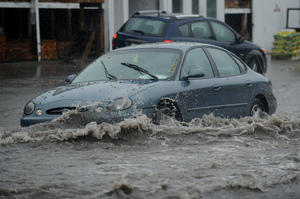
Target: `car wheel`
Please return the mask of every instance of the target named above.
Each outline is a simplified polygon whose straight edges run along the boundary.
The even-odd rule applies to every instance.
[[[259,99],[255,98],[252,104],[250,111],[250,115],[251,117],[262,118],[266,115],[265,108],[263,104]]]
[[[259,60],[255,58],[252,58],[250,61],[248,66],[254,71],[258,73],[264,74],[263,73],[263,69],[260,63],[259,64]]]
[[[164,117],[165,116],[171,117],[175,119],[180,121],[181,119],[180,111],[179,110],[175,103],[171,100],[167,99],[163,99],[157,106],[154,115],[153,119],[153,123],[159,125],[161,121]]]

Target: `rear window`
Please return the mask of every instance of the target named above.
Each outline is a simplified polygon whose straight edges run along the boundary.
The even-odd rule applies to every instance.
[[[132,18],[128,20],[128,21],[125,25],[121,31],[124,32],[132,34],[141,35],[152,36],[163,37],[165,34],[168,24],[167,22],[162,21],[153,19],[145,18]]]
[[[213,48],[207,48],[208,53],[209,52],[213,59],[215,63],[221,77],[227,76],[231,76],[238,75],[241,73],[239,66],[237,64],[225,51]]]
[[[235,60],[242,70],[242,72],[245,72],[246,71],[246,67],[244,63],[243,63],[237,58],[233,55],[232,54],[232,58]]]

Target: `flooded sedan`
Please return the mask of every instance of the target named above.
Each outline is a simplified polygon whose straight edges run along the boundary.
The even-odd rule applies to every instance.
[[[231,52],[215,46],[195,43],[163,43],[159,44],[149,44],[118,49],[98,58],[77,76],[73,75],[68,78],[68,85],[55,88],[38,96],[26,104],[21,122],[22,127],[53,120],[68,111],[84,112],[87,123],[93,121],[100,123],[105,122],[114,123],[143,114],[152,120],[155,124],[159,124],[164,115],[170,116],[179,121],[187,122],[211,113],[216,116],[229,117],[261,116],[265,113],[272,115],[276,111],[277,101],[273,94],[272,83],[264,76],[253,71]]]

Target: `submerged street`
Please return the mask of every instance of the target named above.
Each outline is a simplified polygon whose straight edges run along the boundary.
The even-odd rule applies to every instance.
[[[151,124],[149,119],[143,116],[112,125],[106,123],[100,124],[92,123],[80,125],[80,115],[70,118],[66,116],[52,122],[21,128],[20,121],[24,106],[32,97],[55,86],[66,84],[65,79],[68,75],[78,73],[86,64],[55,61],[41,62],[29,62],[0,64],[1,75],[0,82],[0,198],[201,198],[299,198],[300,169],[300,107],[299,103],[300,93],[300,61],[273,60],[269,58],[267,76],[273,83],[274,93],[278,101],[278,106],[275,114],[262,120],[248,117],[239,119],[227,119],[217,118],[210,115],[196,119],[185,125],[173,120],[166,120],[159,126]]]

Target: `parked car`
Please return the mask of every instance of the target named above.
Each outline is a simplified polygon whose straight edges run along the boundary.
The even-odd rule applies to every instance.
[[[267,57],[264,49],[250,42],[245,40],[228,25],[214,18],[203,17],[198,15],[170,14],[163,11],[141,11],[134,14],[120,29],[113,37],[112,44],[113,49],[128,46],[132,44],[181,41],[186,42],[193,42],[206,43],[222,47],[234,53],[248,65],[253,70],[260,73],[265,73],[267,69]]]
[[[252,70],[234,54],[222,48],[208,44],[175,42],[171,43],[148,44],[132,46],[114,50],[102,56],[93,62],[77,75],[72,75],[67,78],[68,85],[55,88],[36,97],[26,104],[21,122],[21,126],[27,126],[42,122],[53,120],[67,111],[74,110],[82,113],[86,121],[107,122],[112,123],[121,121],[126,118],[133,117],[136,112],[144,114],[158,124],[164,114],[174,117],[178,120],[188,122],[203,115],[212,113],[216,116],[227,117],[236,117],[253,116],[265,113],[272,114],[276,111],[277,102],[272,91],[272,84],[268,78]]]

